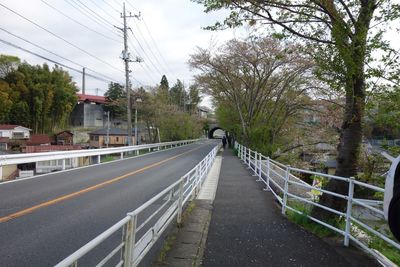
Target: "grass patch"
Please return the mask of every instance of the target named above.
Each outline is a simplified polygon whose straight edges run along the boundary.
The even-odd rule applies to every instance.
[[[369,243],[369,247],[377,250],[380,252],[390,260],[397,265],[400,266],[400,251],[396,248],[392,246],[385,241],[376,236],[372,236],[374,237],[371,237],[371,241]]]
[[[336,232],[328,228],[313,221],[306,216],[310,215],[312,209],[309,205],[305,205],[302,203],[295,201],[288,202],[289,206],[303,213],[304,214],[300,214],[296,212],[292,211],[288,209],[286,212],[287,218],[291,221],[301,226],[316,235],[322,238],[327,237],[333,237],[340,236]],[[344,229],[345,222],[342,220],[332,220],[327,223],[337,228]]]
[[[110,155],[107,155],[101,158],[101,163],[109,162],[114,160],[114,157]]]
[[[162,247],[156,262],[155,265],[156,266],[161,266],[165,264],[165,259],[166,261],[167,254],[172,248],[176,240],[176,235],[174,234],[172,234],[168,236],[164,242],[163,247]]]

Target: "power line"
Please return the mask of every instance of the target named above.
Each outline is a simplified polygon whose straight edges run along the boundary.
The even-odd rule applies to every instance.
[[[107,15],[112,19],[115,21],[116,21],[117,24],[122,25],[120,21],[119,21],[109,13],[108,12],[107,10],[103,9],[103,7],[102,6],[97,4],[94,0],[90,0],[88,1],[92,2],[94,6],[103,11],[103,13]]]
[[[44,27],[29,19],[15,11],[0,3],[0,7],[1,6],[6,9],[20,17],[29,22],[33,24],[39,28],[43,30],[57,38],[67,43],[77,49],[92,57],[114,69],[118,70],[118,71],[122,72],[121,70],[115,67],[109,63],[90,53],[76,45],[72,43],[60,36],[52,32]]]
[[[40,1],[42,2],[51,8],[69,19],[83,27],[99,35],[103,36],[103,37],[116,42],[120,43],[120,41],[118,40],[108,36],[102,33],[87,26],[75,19],[66,14],[55,7],[51,5],[47,2],[43,0]]]
[[[114,24],[110,22],[106,19],[101,16],[96,12],[94,11],[89,7],[81,1],[79,0],[71,0],[76,3],[77,2],[88,10],[95,16],[99,18],[99,20],[104,21],[105,24],[109,25],[113,28],[114,28]]]
[[[162,73],[154,63],[148,55],[138,39],[136,37],[131,28],[130,30],[132,34],[132,35],[143,52],[144,55],[146,56],[150,63],[154,68],[162,77],[163,74]]]
[[[120,11],[118,10],[110,4],[105,0],[102,0],[105,4],[115,11],[119,14],[120,14]]]
[[[142,20],[145,27],[153,43],[155,48],[159,55],[161,59],[165,65],[167,69],[168,70],[169,70],[168,67],[168,63],[167,65],[166,61],[163,56],[158,47],[157,43],[153,37],[150,30],[149,29],[146,22],[144,18],[142,16]],[[175,75],[174,75],[175,77],[177,76]],[[172,73],[171,71],[170,74]]]
[[[138,30],[139,34],[142,38],[144,42],[144,43],[147,47],[147,48],[150,52],[153,57],[158,65],[161,67],[162,65],[155,54],[154,55],[153,51],[150,46],[145,37],[140,29],[140,28],[136,22],[135,20],[135,24]],[[164,68],[163,67],[163,72],[167,73],[169,71]]]
[[[83,8],[73,0],[64,0],[64,1],[80,13],[85,17],[90,20],[94,22],[103,28],[107,30],[117,36],[120,37],[117,32],[115,32],[113,28],[111,29],[110,29],[108,24],[103,23],[102,21],[97,18],[92,16],[87,10]]]
[[[146,62],[147,61],[144,61],[140,63],[144,63],[143,64],[144,65],[141,64],[140,65],[143,69],[145,71],[146,75],[148,75],[153,82],[154,82],[154,81],[150,74],[153,74],[153,72]],[[128,39],[129,43],[134,51],[137,55],[141,55],[140,54],[135,47],[132,41],[130,40],[132,39]],[[143,66],[143,65],[147,68],[147,71]]]
[[[85,68],[90,71],[104,77],[105,78],[111,80],[113,80],[113,78],[111,78],[103,74],[86,67],[81,64],[64,57],[54,52],[43,47],[24,38],[8,31],[9,30],[4,29],[0,27],[0,31],[1,30],[11,35],[32,45],[49,53],[67,61],[83,68]]]
[[[80,70],[62,63],[58,62],[54,60],[39,54],[27,49],[7,41],[0,39],[0,42],[18,49],[38,57],[58,65],[82,74],[83,72]],[[107,82],[107,83],[111,81],[117,83],[121,83],[113,80],[110,80],[99,77],[92,74],[85,74],[88,76],[101,81]]]

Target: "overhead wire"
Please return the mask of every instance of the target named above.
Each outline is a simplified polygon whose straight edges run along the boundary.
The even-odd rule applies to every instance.
[[[80,0],[70,0],[76,3],[78,3],[85,8],[91,13],[95,16],[101,21],[102,21],[107,25],[111,26],[111,28],[114,28],[114,24],[109,21],[100,15],[96,12],[94,11],[84,3]]]
[[[73,47],[77,49],[108,66],[121,72],[124,72],[107,62],[94,55],[87,51],[74,44],[62,37],[56,34],[28,18],[22,15],[1,3],[0,2],[0,6],[1,6],[6,9],[20,17],[36,26],[37,27],[45,31],[55,37],[65,42]]]
[[[64,0],[65,2],[80,13],[86,18],[92,21],[98,25],[106,30],[107,30],[118,37],[122,37],[112,28],[111,30],[109,27],[109,25],[104,23],[105,22],[100,21],[95,17],[92,16],[88,11],[84,9],[79,5],[75,2],[68,0]]]
[[[143,61],[139,63],[141,64],[140,65],[143,69],[148,77],[149,76],[153,83],[154,81],[152,76],[153,72],[146,62],[147,61]],[[139,56],[140,54],[137,50],[135,46],[134,46],[132,41],[130,40],[132,39],[128,39],[128,41],[132,50]]]
[[[83,74],[83,71],[79,69],[72,67],[49,58],[45,56],[39,54],[28,49],[24,48],[20,46],[4,40],[0,38],[0,42],[18,49],[30,54],[48,61],[68,69],[72,70],[81,74]],[[105,79],[89,73],[85,73],[86,76],[102,81],[109,83],[107,82],[113,81],[111,82],[122,83],[114,80]]]
[[[119,15],[121,11],[117,10],[115,7],[110,4],[105,0],[102,0],[105,4],[115,11],[116,11]]]
[[[138,30],[139,34],[144,42],[144,43],[147,47],[147,48],[150,52],[150,53],[153,57],[160,68],[161,68],[162,65],[155,54],[154,53],[150,46],[139,27],[136,21],[135,20],[136,29]],[[168,71],[164,68],[163,69],[163,73],[164,71],[166,75]]]
[[[39,45],[22,37],[15,34],[1,27],[0,26],[0,30],[1,30],[7,33],[12,36],[30,44],[38,48],[51,54],[67,61],[83,68],[104,77],[105,78],[110,80],[114,80],[114,79],[103,74],[85,66],[81,64],[67,58],[54,52]]]
[[[156,71],[162,76],[163,74],[159,69],[154,63],[148,55],[138,39],[137,38],[133,32],[131,28],[130,30],[131,32],[133,37],[136,41],[141,50],[148,60],[149,62]]]
[[[113,16],[106,10],[100,5],[93,0],[89,0],[93,5],[99,9],[110,18],[115,21],[118,25],[122,25],[121,21],[120,21]]]
[[[120,43],[120,41],[112,37],[106,35],[96,30],[91,28],[75,19],[68,15],[63,12],[50,4],[44,0],[39,0],[49,7],[61,14],[65,17],[69,19],[83,27],[103,37],[113,41],[116,42]]]
[[[171,74],[173,74],[168,67],[168,65],[165,59],[159,49],[157,43],[154,38],[143,16],[142,19],[142,20],[146,30],[148,33],[153,43],[155,48],[161,59],[165,65],[167,69],[170,73]],[[176,78],[178,76],[174,75],[172,75]]]

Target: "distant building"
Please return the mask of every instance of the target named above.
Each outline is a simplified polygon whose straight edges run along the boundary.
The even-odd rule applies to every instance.
[[[54,141],[55,140],[48,135],[46,134],[32,134],[29,140],[27,140],[26,145],[30,146],[47,145],[51,145]]]
[[[108,132],[109,140],[108,146],[113,147],[126,146],[128,142],[127,131],[126,129],[116,128],[110,128]],[[107,128],[103,128],[89,133],[90,141],[90,147],[101,148],[103,148],[107,146]],[[134,135],[134,129],[132,129],[132,144],[136,144],[136,139]],[[138,135],[140,138],[141,134],[141,132],[139,129],[138,131]],[[139,143],[141,143],[141,139],[139,139]]]
[[[126,129],[115,128],[111,128],[108,130],[107,128],[103,128],[89,133],[90,141],[89,146],[92,147],[98,148],[102,148],[107,146],[107,134],[109,138],[108,146],[111,147],[115,147],[124,146],[128,144],[127,131]],[[135,145],[135,141],[134,132],[133,130],[131,143]]]
[[[61,131],[63,132],[56,133],[55,136],[55,143],[58,145],[72,145],[74,144],[73,139],[74,134],[72,132],[68,131]]]
[[[19,146],[24,145],[26,142],[30,137],[30,129],[19,125],[15,125],[4,124],[0,125],[0,151],[4,151],[11,150],[13,146],[19,148]]]
[[[203,118],[207,118],[210,113],[211,113],[211,109],[210,109],[207,107],[203,106],[199,106],[198,108],[197,106],[197,113],[199,116],[199,117]]]
[[[13,125],[3,124],[1,125],[0,126],[0,137],[3,137],[11,139],[29,139],[30,137],[30,133],[31,129],[18,125]]]
[[[77,127],[89,128],[94,127],[103,127],[105,122],[104,109],[104,105],[106,102],[106,98],[103,96],[99,96],[83,94],[77,94],[78,98],[78,102],[75,106],[71,114],[71,125]]]

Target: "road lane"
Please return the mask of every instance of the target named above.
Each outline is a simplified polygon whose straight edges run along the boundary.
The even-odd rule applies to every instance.
[[[3,214],[9,214],[11,210],[19,210],[50,199],[103,182],[108,179],[122,175],[191,150],[196,149],[174,159],[130,176],[126,178],[50,206],[44,207],[26,215],[0,224],[0,266],[51,266],[64,258],[109,227],[117,221],[172,183],[198,163],[213,147],[212,141],[205,144],[196,144],[126,160],[63,173],[56,173],[48,176],[16,183],[6,184],[0,187],[0,206]],[[8,196],[17,201],[15,205],[7,198]],[[30,202],[30,193],[34,199]],[[8,191],[1,187],[7,186]],[[19,195],[20,199],[14,196]],[[35,192],[37,188],[40,192]],[[57,192],[48,192],[52,190]]]

